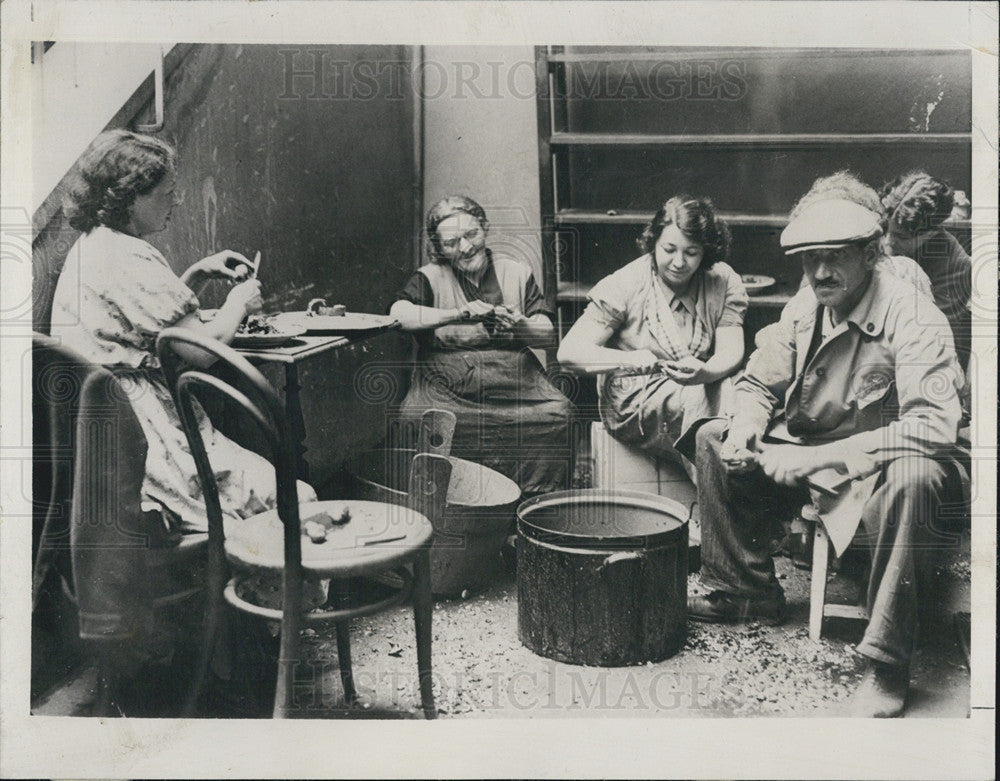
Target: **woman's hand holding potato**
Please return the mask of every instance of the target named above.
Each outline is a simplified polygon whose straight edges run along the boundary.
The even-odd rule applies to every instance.
[[[263,308],[260,282],[256,279],[249,279],[234,286],[230,291],[227,297],[226,303],[242,307],[246,315],[259,313]]]
[[[248,279],[253,269],[252,263],[240,253],[230,250],[224,250],[201,259],[195,263],[187,270],[186,275],[190,283],[198,283],[214,279],[221,279],[236,282]]]

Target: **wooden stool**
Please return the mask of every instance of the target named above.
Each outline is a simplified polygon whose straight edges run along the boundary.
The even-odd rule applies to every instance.
[[[801,520],[813,526],[813,547],[810,592],[809,638],[817,642],[821,636],[823,617],[837,617],[851,619],[868,620],[868,614],[864,607],[853,605],[825,604],[830,541],[818,512],[813,505],[809,504],[802,507]]]

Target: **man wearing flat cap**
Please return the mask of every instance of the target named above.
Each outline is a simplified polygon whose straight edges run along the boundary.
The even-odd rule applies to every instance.
[[[778,322],[761,330],[743,376],[737,382],[732,420],[710,420],[697,430],[695,441],[702,534],[702,583],[707,592],[689,597],[689,616],[702,621],[739,621],[754,618],[775,624],[783,618],[784,598],[769,551],[774,523],[810,503],[818,510],[838,554],[847,547],[860,522],[874,544],[867,600],[869,623],[858,650],[870,663],[853,705],[856,715],[889,717],[902,714],[909,683],[909,664],[917,632],[918,606],[930,552],[943,543],[937,519],[939,507],[960,497],[962,472],[954,456],[961,411],[958,395],[963,382],[948,322],[931,300],[879,263],[880,215],[849,198],[809,194],[801,200],[780,238],[785,254],[801,262],[807,283],[784,308]]]

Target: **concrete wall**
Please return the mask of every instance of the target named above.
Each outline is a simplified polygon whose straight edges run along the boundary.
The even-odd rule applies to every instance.
[[[544,283],[542,271],[536,113],[533,48],[529,46],[425,46],[424,51],[423,84],[424,103],[424,211],[445,194],[465,194],[482,203],[492,224],[489,244],[493,250],[505,252],[531,265],[540,286]]]

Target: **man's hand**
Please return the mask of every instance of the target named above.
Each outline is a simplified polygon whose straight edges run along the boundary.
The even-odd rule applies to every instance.
[[[704,384],[711,380],[706,370],[705,363],[692,356],[688,356],[675,361],[665,361],[663,365],[665,374],[671,379],[681,385],[693,385]]]
[[[729,473],[746,473],[757,466],[757,457],[756,448],[757,432],[747,429],[737,427],[729,429],[726,439],[722,444],[720,450],[720,457]]]
[[[798,484],[812,474],[824,468],[843,468],[843,463],[834,457],[829,449],[822,446],[771,445],[760,448],[757,457],[757,462],[764,473],[777,483],[790,486]]]

